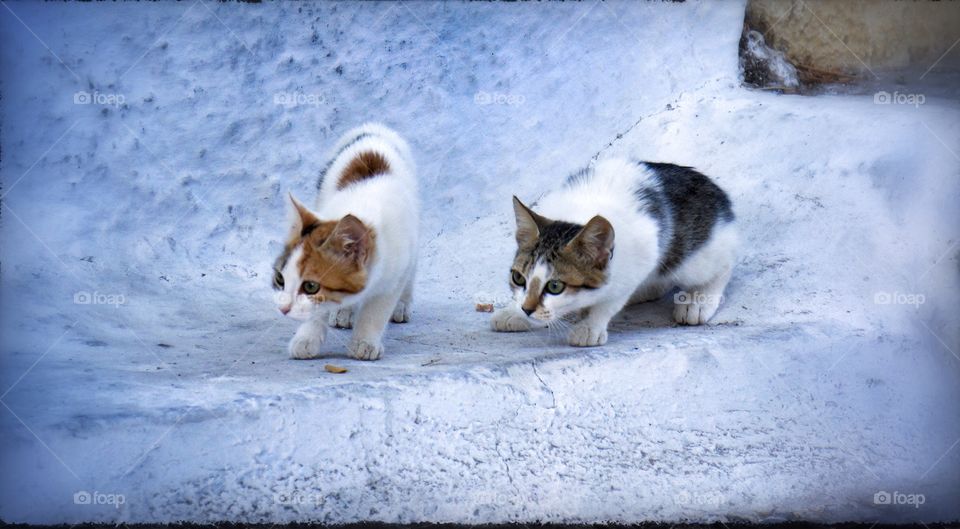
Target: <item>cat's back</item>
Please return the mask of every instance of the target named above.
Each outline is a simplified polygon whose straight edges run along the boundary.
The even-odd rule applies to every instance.
[[[694,217],[708,224],[718,221],[730,222],[734,217],[730,200],[724,191],[708,177],[692,168],[668,163],[640,161],[626,158],[611,158],[599,161],[570,175],[561,188],[543,199],[544,214],[555,213],[557,217],[576,222],[588,220],[592,215],[606,213],[611,216],[635,214],[652,217],[659,223],[668,223],[681,217]]]
[[[637,190],[657,186],[656,175],[644,166],[626,158],[610,158],[601,160],[570,175],[559,189],[554,190],[541,200],[541,212],[548,217],[583,224],[595,215],[603,215],[616,226],[619,222],[626,222],[643,213],[638,207]]]
[[[350,130],[340,138],[331,152],[330,160],[322,170],[318,182],[319,195],[317,202],[318,209],[331,215],[348,212],[362,216],[367,214],[374,222],[386,216],[394,220],[398,217],[414,217],[418,211],[417,186],[414,163],[408,144],[397,132],[379,123],[368,123]]]
[[[652,162],[637,162],[645,167],[655,175],[655,186],[662,195],[662,199],[674,208],[680,211],[698,212],[719,221],[732,221],[734,217],[730,200],[726,193],[708,177],[692,168],[668,163]]]

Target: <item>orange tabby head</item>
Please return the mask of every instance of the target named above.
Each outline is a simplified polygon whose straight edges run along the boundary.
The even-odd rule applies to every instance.
[[[290,194],[293,211],[291,227],[284,250],[275,262],[273,284],[274,289],[282,293],[278,297],[278,307],[281,312],[296,319],[307,319],[317,305],[324,303],[340,304],[348,297],[362,291],[366,284],[369,264],[375,248],[375,233],[358,218],[349,214],[338,220],[323,221]]]

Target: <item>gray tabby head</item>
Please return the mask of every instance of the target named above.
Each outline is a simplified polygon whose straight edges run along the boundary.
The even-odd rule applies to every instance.
[[[604,285],[608,278],[608,266],[613,253],[614,228],[603,216],[596,215],[585,225],[547,219],[531,210],[514,197],[513,201],[517,226],[516,237],[518,248],[510,275],[510,282],[518,305],[528,316],[541,321],[548,322],[590,305],[591,291]]]

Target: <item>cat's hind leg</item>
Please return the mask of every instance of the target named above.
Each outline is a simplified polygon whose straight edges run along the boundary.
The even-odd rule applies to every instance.
[[[724,290],[731,276],[735,262],[738,243],[737,231],[733,223],[716,227],[707,242],[670,274],[682,289],[674,295],[674,318],[677,323],[689,325],[699,325],[707,323],[714,315],[722,301]]]
[[[401,296],[394,309],[391,319],[394,323],[404,323],[408,322],[411,314],[413,283],[413,277],[412,274],[407,283]]]
[[[320,354],[320,349],[325,340],[326,334],[326,314],[316,314],[308,320],[301,324],[289,344],[288,349],[291,358],[296,359],[309,359],[318,357]]]
[[[647,280],[636,289],[627,304],[632,304],[655,301],[664,296],[668,291],[672,289],[675,283],[670,278],[658,277],[654,277]]]
[[[723,298],[723,293],[733,270],[729,268],[705,284],[685,289],[675,294],[674,299],[674,319],[677,323],[689,325],[699,325],[706,324],[715,314]]]
[[[336,328],[347,329],[351,329],[353,325],[354,307],[344,307],[330,313],[329,318],[329,325]]]

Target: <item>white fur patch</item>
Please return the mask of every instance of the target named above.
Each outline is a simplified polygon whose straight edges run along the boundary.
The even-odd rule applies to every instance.
[[[283,312],[285,308],[289,310],[286,315],[297,320],[307,320],[315,310],[314,303],[305,295],[301,293],[301,279],[298,264],[303,256],[303,249],[301,245],[296,247],[290,255],[281,272],[284,279],[284,289],[278,296],[278,308]]]

